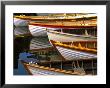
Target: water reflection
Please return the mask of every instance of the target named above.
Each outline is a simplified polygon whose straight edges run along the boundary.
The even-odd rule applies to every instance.
[[[30,50],[35,50],[48,48],[53,46],[49,43],[48,37],[33,37],[30,42]]]
[[[42,62],[54,60],[62,60],[60,59],[62,58],[58,57],[58,53],[57,52],[52,46],[49,42],[48,37],[16,37],[14,40],[14,70],[15,68],[14,74],[18,74],[16,70],[18,69],[20,73],[21,70],[22,72],[21,63],[20,64],[19,60],[22,60],[26,62],[31,62],[33,63]],[[53,57],[55,58],[52,58]],[[57,57],[59,58],[56,58]]]
[[[15,27],[14,30],[14,34],[15,36],[24,35],[31,35],[27,25],[25,28],[24,26],[20,27]]]

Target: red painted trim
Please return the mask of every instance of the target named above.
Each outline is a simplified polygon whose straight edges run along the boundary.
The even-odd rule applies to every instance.
[[[29,23],[30,25],[39,26],[45,27],[56,28],[75,28],[73,29],[82,28],[96,28],[96,26],[71,26],[59,25],[52,25],[46,24],[34,23]]]

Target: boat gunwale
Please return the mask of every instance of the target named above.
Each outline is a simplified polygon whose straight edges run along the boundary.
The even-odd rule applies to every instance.
[[[81,37],[86,38],[97,39],[97,37],[92,36],[88,36],[82,35],[72,34],[60,32],[47,30],[48,33],[46,34],[50,33],[62,35],[66,36],[75,37]],[[96,41],[97,41],[97,40],[96,39]]]
[[[79,74],[75,74],[73,69],[73,73],[72,70],[71,73],[67,73],[70,72],[70,71],[65,70],[65,72],[59,72],[64,70],[55,68],[54,69],[56,70],[51,70],[50,66],[48,69],[49,70],[42,68],[40,68],[42,67],[38,65],[39,67],[38,67],[33,64],[32,65],[27,63],[22,60],[21,61],[22,63],[28,72],[32,75],[33,75],[31,71],[29,70],[28,66],[31,67],[38,68],[36,69],[46,70],[51,72],[55,72],[64,74],[73,75],[81,75]],[[44,66],[43,66],[43,67],[47,68]],[[61,71],[56,71],[59,70]]]
[[[72,50],[74,50],[79,51],[77,50],[88,53],[97,54],[97,50],[96,52],[92,51],[88,51],[82,50],[79,48],[80,49],[74,48],[72,48],[70,47],[57,44],[57,42],[52,40],[49,41],[56,47],[57,46],[58,46],[66,48]],[[66,43],[66,45],[67,45],[67,44]]]
[[[93,26],[95,25],[74,25],[70,26],[64,25],[58,25],[50,24],[52,25],[48,24],[44,24],[36,22],[29,22],[29,25],[40,26],[53,28],[75,28],[73,29],[78,28],[97,28],[97,25]]]

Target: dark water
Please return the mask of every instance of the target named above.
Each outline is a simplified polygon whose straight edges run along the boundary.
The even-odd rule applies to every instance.
[[[19,54],[25,52],[29,50],[29,46],[31,38],[22,38],[20,37],[19,39],[19,37],[15,39],[14,42],[14,74],[26,74],[23,69],[24,69],[22,65],[19,61]],[[25,58],[25,55],[24,56]]]
[[[43,54],[42,53],[41,51],[38,51],[40,48],[44,48],[44,49],[49,47],[52,48],[51,43],[50,45],[49,41],[47,37],[17,37],[16,39],[15,37],[14,44],[14,75],[19,75],[17,74],[21,75],[25,75],[28,74],[25,70],[25,69],[21,63],[20,60],[24,60],[26,62],[32,62],[30,61],[34,62],[45,61],[50,61],[50,57],[49,59],[48,56],[58,57],[58,54],[56,50],[54,49]],[[56,58],[56,60],[60,60],[60,58]],[[40,52],[40,54],[38,53]]]

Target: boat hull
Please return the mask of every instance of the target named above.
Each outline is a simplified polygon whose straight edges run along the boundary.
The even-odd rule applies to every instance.
[[[47,70],[45,70],[41,69],[28,66],[28,68],[31,74],[34,75],[45,75],[43,76],[50,75],[66,75],[63,73],[55,72]]]
[[[34,75],[45,75],[43,76],[50,75],[80,75],[82,74],[77,72],[65,70],[61,69],[53,68],[42,66],[35,64],[30,64],[26,63],[23,61],[21,61],[25,68],[28,72],[29,74]]]
[[[75,35],[64,33],[52,31],[48,31],[47,33],[49,40],[57,41],[62,42],[69,42],[82,41],[97,41],[97,38],[95,37],[93,38],[85,36]]]
[[[36,37],[41,36],[47,36],[47,32],[45,27],[36,26],[32,25],[29,25],[29,29],[33,37],[34,36],[38,36]]]
[[[47,29],[50,30],[59,30],[59,28],[50,28],[36,25],[29,24],[29,29],[31,33],[33,36],[38,36],[36,37],[41,36],[47,36]]]
[[[67,60],[79,60],[84,59],[85,60],[92,59],[96,59],[97,58],[97,54],[95,54],[87,52],[80,51],[76,50],[72,50],[64,47],[58,46],[56,46],[57,49],[63,57]]]

